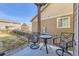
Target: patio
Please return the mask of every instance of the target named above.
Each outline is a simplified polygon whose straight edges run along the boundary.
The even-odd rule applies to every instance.
[[[43,47],[41,51],[39,47],[39,49],[35,49],[35,50],[32,49],[28,46],[29,47],[25,47],[21,49],[19,49],[12,51],[8,54],[6,55],[9,56],[58,56],[56,53],[56,49],[60,48],[59,47],[48,45],[52,48],[48,48],[48,52],[49,52],[47,55],[45,48],[44,49]],[[42,46],[42,42],[40,45],[40,48]],[[72,51],[71,52],[72,54]],[[67,54],[67,56],[68,56],[68,55]]]
[[[27,44],[22,44],[22,46],[20,44],[18,48],[14,48],[14,46],[13,46],[13,48],[9,50],[4,52],[5,53],[5,56],[58,56],[58,54],[56,52],[57,49],[61,49],[61,48],[59,48],[59,46],[58,45],[59,45],[59,41],[61,38],[60,38],[60,35],[49,35],[50,34],[44,33],[43,34],[41,33],[41,35],[44,35],[45,36],[45,39],[44,39],[44,37],[43,38],[39,38],[39,41],[37,40],[38,39],[38,34],[35,32],[34,33],[25,33],[25,32],[21,32],[21,31],[12,31],[12,34],[13,34],[17,36],[17,38],[22,38],[20,40],[22,40],[25,41],[25,39]],[[39,48],[38,49],[32,49],[30,48],[32,43],[34,44],[35,43],[35,46],[36,44],[39,44]],[[48,54],[47,54],[46,45],[43,46],[43,44],[45,44],[44,40],[47,40],[47,49],[48,49]],[[71,34],[66,35],[63,39],[65,39],[65,37],[70,37],[69,39],[71,39],[72,36]],[[46,39],[46,36],[53,36],[51,38]],[[71,54],[73,54],[73,50],[68,50]],[[65,55],[64,56],[71,56],[65,53]],[[10,39],[13,39],[14,38],[15,39],[14,36],[10,36],[13,37],[13,38],[10,38]],[[18,44],[15,44],[15,43],[13,45],[17,46]],[[8,45],[11,45],[13,43],[9,42],[9,43],[12,43]],[[60,55],[62,52],[63,50],[61,52],[59,52]],[[42,50],[39,49],[42,47]],[[56,41],[57,38],[58,42]],[[66,32],[65,34],[67,34]],[[26,40],[26,38],[28,39]],[[56,44],[58,44],[57,46]],[[42,37],[42,36],[39,36]],[[64,42],[64,43],[66,43]],[[10,46],[9,47],[10,48]],[[63,34],[64,34],[64,33]],[[60,39],[59,38],[60,38]],[[68,39],[68,38],[67,38]],[[24,39],[24,40],[23,39]],[[56,42],[55,41],[56,41]],[[61,42],[60,42],[61,43]],[[72,43],[71,43],[72,44]],[[43,47],[42,46],[43,46]],[[14,49],[13,48],[14,48]]]

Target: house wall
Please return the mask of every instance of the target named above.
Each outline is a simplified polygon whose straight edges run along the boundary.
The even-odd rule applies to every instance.
[[[20,26],[22,25],[18,24],[10,23],[4,22],[0,22],[0,30],[5,30],[6,28],[4,27],[9,26],[11,26],[7,29],[11,30],[18,29],[22,28]]]
[[[41,14],[41,29],[42,31],[43,27],[47,27],[47,31],[51,34],[60,34],[62,32],[73,32],[73,4],[69,3],[63,3],[65,4],[61,3],[53,3],[55,4],[50,4]],[[70,28],[57,28],[57,19],[58,17],[62,17],[63,16],[70,16]],[[37,32],[37,16],[32,22],[32,30],[33,32]]]
[[[57,28],[57,19],[58,17],[53,18],[46,20],[42,20],[41,23],[41,30],[43,33],[43,28],[46,27],[48,33],[53,34],[60,34],[62,32],[73,32],[73,14],[68,14],[70,15],[62,15],[65,16],[70,16],[70,28]],[[37,32],[37,22],[33,22],[32,25],[32,27],[35,27],[31,29],[34,31],[32,32]],[[61,16],[60,15],[60,17],[61,17]]]

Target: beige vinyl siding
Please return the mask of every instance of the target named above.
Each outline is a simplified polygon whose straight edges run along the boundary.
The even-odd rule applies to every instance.
[[[70,16],[70,28],[57,28],[57,18],[59,17],[49,19],[47,20],[42,20],[41,23],[41,30],[43,33],[43,28],[46,27],[47,28],[47,32],[49,32],[51,34],[60,34],[62,32],[73,32],[73,14],[68,14],[70,15],[62,15],[65,16]],[[33,32],[37,32],[37,22],[32,22],[32,28]],[[61,17],[63,16],[58,16]]]
[[[32,32],[37,32],[37,22],[32,22]]]

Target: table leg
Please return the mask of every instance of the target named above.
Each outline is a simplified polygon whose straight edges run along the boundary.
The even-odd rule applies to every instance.
[[[46,51],[48,55],[48,53],[47,43],[47,39],[44,40],[44,42],[46,47]]]

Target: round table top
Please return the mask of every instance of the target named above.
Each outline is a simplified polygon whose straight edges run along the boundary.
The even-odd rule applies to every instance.
[[[40,35],[40,38],[45,39],[51,39],[53,37],[50,35]]]

